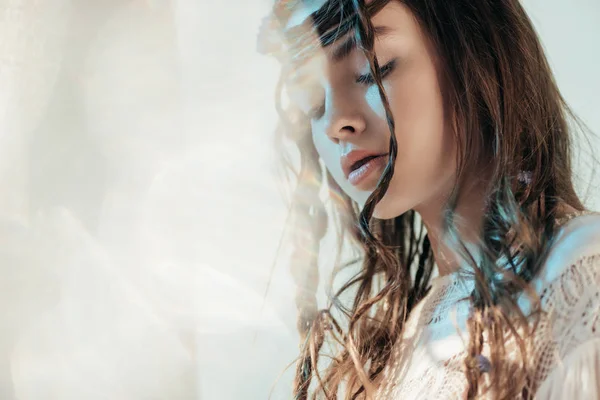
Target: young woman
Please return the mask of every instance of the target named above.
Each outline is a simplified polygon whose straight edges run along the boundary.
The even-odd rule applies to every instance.
[[[567,118],[572,115],[561,96],[530,20],[517,0],[371,0],[280,0],[261,33],[262,52],[276,55],[283,65],[277,102],[281,117],[280,144],[291,138],[300,154],[292,201],[295,243],[292,271],[298,283],[299,330],[303,341],[294,388],[295,399],[317,398],[434,399],[481,398],[600,399],[600,215],[586,210],[572,187],[571,136]],[[341,245],[349,234],[349,242],[362,251],[360,271],[331,296],[329,307],[318,312],[316,299],[318,246],[327,228],[329,209],[336,217]],[[287,167],[294,163],[284,156]]]

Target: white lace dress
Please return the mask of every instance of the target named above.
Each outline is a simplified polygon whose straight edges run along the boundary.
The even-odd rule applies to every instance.
[[[562,225],[547,261],[539,275],[533,282],[534,288],[541,298],[543,308],[548,314],[542,320],[534,338],[533,357],[538,367],[535,378],[538,389],[536,399],[583,399],[600,400],[600,214],[593,213],[589,215],[581,215]],[[383,382],[376,396],[376,400],[421,399],[458,399],[465,398],[467,383],[463,370],[464,349],[467,342],[466,323],[469,308],[467,301],[459,301],[470,293],[472,285],[459,278],[454,273],[433,279],[431,291],[417,306],[410,315],[402,338],[397,342],[391,361],[383,373]],[[523,310],[527,310],[529,304],[524,300],[519,303]]]

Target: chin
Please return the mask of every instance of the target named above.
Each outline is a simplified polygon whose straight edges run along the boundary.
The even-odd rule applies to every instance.
[[[383,210],[381,211],[377,209],[377,206],[375,210],[374,209],[373,217],[382,220],[387,220],[392,219],[396,217],[401,214],[392,212],[388,210]]]
[[[391,202],[385,197],[376,205],[373,213],[373,217],[378,219],[385,220],[392,219],[397,217],[405,213],[409,209],[402,206],[397,202],[394,204],[390,204]]]
[[[389,188],[388,191],[380,201],[375,206],[372,217],[382,220],[386,220],[393,219],[405,213],[411,209],[414,204],[411,200],[401,196],[395,191]],[[359,196],[352,196],[353,200],[359,205],[359,210],[362,211],[371,192],[365,192],[361,192]]]

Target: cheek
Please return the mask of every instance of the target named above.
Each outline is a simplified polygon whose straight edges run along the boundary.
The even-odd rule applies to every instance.
[[[345,177],[340,164],[340,158],[339,149],[336,144],[331,141],[325,134],[323,128],[313,122],[312,131],[313,142],[319,156],[324,163],[327,170],[345,194],[349,196],[353,200],[360,204],[364,204],[370,193],[357,190],[354,186],[351,185]]]
[[[324,131],[324,128],[317,123],[313,123],[311,127],[313,142],[319,156],[323,161],[326,167],[329,172],[340,185],[344,178],[339,159],[338,148],[326,135]]]
[[[377,206],[375,216],[379,218],[391,218],[413,209],[428,199],[452,180],[454,169],[455,148],[453,136],[445,121],[444,102],[434,66],[426,63],[399,72],[395,80],[390,80],[387,92],[395,123],[395,130],[398,147],[394,176],[385,197]]]
[[[390,102],[395,122],[398,145],[398,159],[401,163],[408,161],[416,163],[406,167],[418,167],[427,168],[427,160],[431,160],[431,167],[437,166],[441,163],[445,163],[452,150],[452,140],[446,125],[443,100],[440,87],[434,66],[430,63],[425,63],[420,65],[415,65],[399,78],[390,89]]]

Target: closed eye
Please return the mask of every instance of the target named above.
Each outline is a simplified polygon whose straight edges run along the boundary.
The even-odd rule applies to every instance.
[[[318,119],[324,115],[325,109],[325,104],[321,101],[317,101],[315,106],[310,109],[307,114],[309,118],[314,120]],[[397,63],[397,58],[394,58],[380,68],[380,74],[382,79],[389,75],[394,69]],[[357,83],[367,85],[371,85],[375,84],[375,81],[371,74],[364,74],[359,76],[356,80]],[[324,98],[321,93],[320,99]]]
[[[396,65],[397,59],[393,59],[380,68],[380,74],[382,79],[386,77],[390,72],[392,72]],[[360,84],[369,85],[375,84],[375,80],[373,76],[369,73],[367,74],[362,74],[357,78],[356,82]]]

